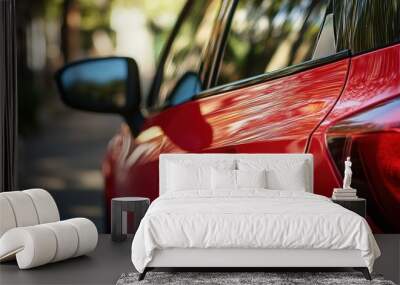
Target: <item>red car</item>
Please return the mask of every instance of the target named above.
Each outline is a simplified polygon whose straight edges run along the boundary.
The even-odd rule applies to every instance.
[[[400,233],[400,2],[396,0],[374,1],[365,0],[333,1],[259,0],[210,0],[206,1],[189,1],[183,9],[165,47],[149,94],[141,94],[138,69],[134,60],[121,57],[98,58],[77,62],[65,67],[56,75],[62,98],[67,105],[83,110],[121,114],[126,122],[111,141],[103,165],[108,206],[112,197],[123,196],[144,196],[154,199],[158,196],[158,158],[160,153],[179,152],[210,153],[313,153],[315,162],[315,193],[331,196],[333,188],[341,185],[344,159],[350,155],[353,162],[353,187],[358,190],[358,195],[367,199],[368,221],[375,232]]]

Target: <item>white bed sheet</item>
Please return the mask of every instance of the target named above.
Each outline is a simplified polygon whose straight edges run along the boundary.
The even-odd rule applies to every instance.
[[[141,222],[132,244],[132,261],[136,269],[141,273],[152,258],[155,249],[178,248],[267,248],[280,249],[284,248],[295,249],[356,249],[361,251],[361,255],[371,273],[374,261],[380,255],[380,251],[369,227],[367,222],[360,216],[332,202],[327,198],[319,195],[297,191],[285,191],[253,189],[238,191],[221,191],[217,193],[193,191],[173,192],[162,195],[153,202]]]

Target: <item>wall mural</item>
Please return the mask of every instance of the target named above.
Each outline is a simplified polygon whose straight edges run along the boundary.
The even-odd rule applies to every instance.
[[[135,60],[126,60],[128,69],[118,69],[116,65],[97,65],[102,59],[92,59],[92,68],[87,68],[88,61],[79,62],[75,71],[70,64],[58,75],[59,86],[71,84],[66,88],[61,88],[62,98],[67,105],[83,110],[119,114],[125,121],[119,131],[110,142],[102,169],[105,180],[106,204],[109,208],[111,198],[121,196],[142,196],[154,199],[158,196],[158,157],[162,153],[311,153],[314,157],[314,193],[331,197],[333,189],[343,186],[343,166],[347,157],[351,157],[353,176],[352,186],[357,189],[357,195],[367,199],[367,219],[374,232],[400,233],[400,137],[399,133],[400,115],[400,52],[398,25],[400,18],[398,1],[330,1],[276,1],[271,6],[269,1],[258,1],[266,5],[254,5],[255,1],[232,1],[232,21],[227,25],[229,9],[224,8],[220,1],[188,1],[159,61],[149,92],[140,91],[139,69],[132,72]],[[84,78],[90,81],[90,89],[75,85]],[[67,76],[68,70],[72,70],[73,80]],[[91,74],[83,76],[77,69]],[[324,45],[319,55],[319,42]]]

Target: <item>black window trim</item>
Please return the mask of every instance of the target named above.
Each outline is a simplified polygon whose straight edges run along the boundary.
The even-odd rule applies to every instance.
[[[386,48],[393,46],[398,45],[400,44],[400,40],[396,40],[398,41],[389,42],[391,43],[384,44],[371,48],[356,52],[351,51],[351,55],[353,56],[357,56],[372,52],[378,50]]]
[[[194,98],[194,100],[211,96],[230,91],[239,89],[261,83],[284,77],[312,69],[327,64],[342,60],[351,56],[351,52],[348,50],[343,50],[333,55],[325,57],[318,59],[306,61],[299,64],[294,65],[281,69],[267,73],[262,74],[240,80],[236,81],[226,84],[217,86],[201,92]]]

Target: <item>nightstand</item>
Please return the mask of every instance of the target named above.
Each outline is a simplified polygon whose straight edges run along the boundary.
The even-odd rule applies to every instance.
[[[358,214],[364,218],[366,218],[366,199],[360,198],[354,198],[356,199],[347,200],[331,199],[332,201],[333,202],[340,205],[345,208],[354,212]]]
[[[122,241],[126,240],[127,236],[127,212],[133,212],[134,216],[134,230],[133,234],[135,233],[150,204],[150,200],[148,198],[140,197],[120,197],[116,198],[113,198],[111,202],[111,236],[113,241]]]

